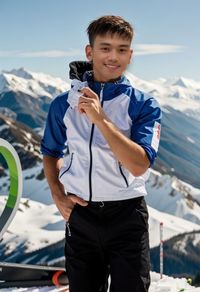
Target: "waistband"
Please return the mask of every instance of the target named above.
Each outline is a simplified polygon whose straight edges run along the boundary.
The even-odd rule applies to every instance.
[[[102,208],[108,206],[117,206],[126,205],[130,203],[137,202],[141,201],[144,197],[145,196],[142,196],[138,197],[124,200],[110,201],[86,201],[88,202],[88,206],[99,208]]]

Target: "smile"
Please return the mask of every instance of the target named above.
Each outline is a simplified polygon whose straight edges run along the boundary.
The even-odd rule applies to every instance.
[[[117,69],[121,66],[117,65],[105,64],[106,67],[110,69]]]

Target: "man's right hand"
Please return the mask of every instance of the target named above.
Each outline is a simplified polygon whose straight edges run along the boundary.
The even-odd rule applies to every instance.
[[[75,195],[67,194],[69,195],[64,195],[61,197],[62,196],[57,197],[53,196],[55,201],[55,203],[57,207],[63,218],[67,221],[69,221],[70,216],[73,209],[76,204],[78,204],[82,206],[86,206],[89,204],[81,198]]]
[[[70,193],[66,195],[65,192],[63,185],[60,182],[58,178],[59,176],[59,171],[63,164],[63,159],[61,158],[57,158],[46,155],[44,155],[43,160],[45,176],[46,176],[48,183],[50,187],[53,199],[59,211],[63,217],[64,219],[68,221],[71,213],[76,203],[82,206],[86,206],[89,204],[88,203],[79,197]]]

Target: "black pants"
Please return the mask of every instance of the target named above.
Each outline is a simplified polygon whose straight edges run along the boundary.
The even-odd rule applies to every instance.
[[[66,265],[69,281],[70,292],[103,292],[107,291],[107,284],[108,274],[111,278],[110,292],[147,292],[150,284],[150,279],[149,272],[150,268],[149,249],[148,222],[148,213],[144,197],[139,198],[114,202],[107,202],[103,207],[101,203],[89,203],[88,207],[83,207],[77,204],[71,214],[66,230],[66,243],[65,247]]]

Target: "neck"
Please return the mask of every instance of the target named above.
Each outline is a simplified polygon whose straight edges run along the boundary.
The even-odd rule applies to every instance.
[[[99,79],[94,76],[94,72],[93,75],[93,79],[95,82],[104,83],[113,83],[118,82],[121,78],[123,76],[119,76],[119,77],[115,79],[103,80]]]

